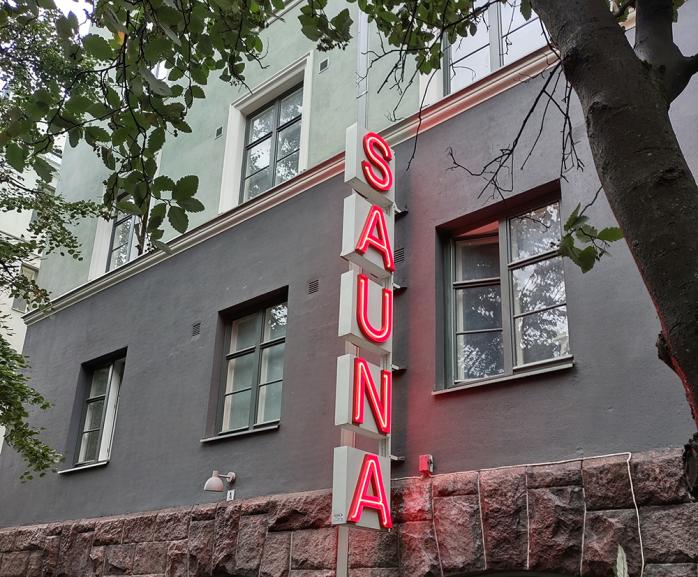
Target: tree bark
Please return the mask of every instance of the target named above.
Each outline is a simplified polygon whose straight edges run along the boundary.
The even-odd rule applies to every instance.
[[[660,54],[651,26],[639,31],[639,57],[633,50],[604,0],[533,0],[533,6],[560,51],[565,74],[581,102],[594,161],[601,183],[658,313],[671,364],[682,381],[694,420],[698,425],[698,244],[695,232],[698,215],[698,188],[683,155],[670,121],[668,109],[677,87],[669,88],[657,71],[663,64],[644,61]],[[657,35],[665,35],[661,47],[662,58],[668,58],[664,7],[671,0],[638,0],[638,17],[650,21]],[[621,332],[606,338],[624,338]]]

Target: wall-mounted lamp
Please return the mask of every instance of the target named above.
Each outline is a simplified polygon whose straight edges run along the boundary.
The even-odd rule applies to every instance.
[[[218,471],[214,470],[211,477],[207,480],[204,486],[204,491],[215,492],[225,492],[225,487],[223,481],[224,478],[227,481],[229,485],[233,484],[236,478],[236,474],[233,472],[229,472],[225,475],[221,475]]]

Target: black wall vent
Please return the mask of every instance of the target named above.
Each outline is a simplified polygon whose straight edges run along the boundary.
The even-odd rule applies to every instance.
[[[394,260],[396,264],[404,262],[405,258],[405,251],[404,247],[400,247],[402,248],[397,248],[394,252]]]
[[[319,291],[319,279],[315,279],[308,282],[308,288],[307,290],[308,294],[313,294]]]
[[[197,322],[192,325],[192,337],[200,335],[201,327],[201,322]]]
[[[223,128],[224,127],[220,126],[216,129],[215,136],[216,139],[221,137],[223,132]]]
[[[324,72],[329,66],[329,58],[328,60],[327,58],[319,62],[319,72]]]

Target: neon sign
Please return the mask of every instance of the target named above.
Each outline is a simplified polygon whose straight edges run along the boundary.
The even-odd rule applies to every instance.
[[[360,354],[348,354],[338,357],[335,412],[335,425],[378,440],[380,455],[345,446],[336,447],[334,453],[332,523],[339,525],[350,523],[358,526],[389,530],[392,526],[390,507],[390,438],[392,423],[392,371],[393,298],[392,275],[395,267],[392,247],[394,235],[393,210],[394,188],[394,154],[385,140],[377,134],[354,125],[347,130],[347,143],[345,159],[345,180],[355,191],[345,199],[341,255],[362,270],[349,270],[341,276],[338,335],[347,342],[381,356],[381,367],[371,364]]]

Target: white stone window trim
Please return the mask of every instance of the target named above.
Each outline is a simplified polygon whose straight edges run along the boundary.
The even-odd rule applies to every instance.
[[[248,115],[252,114],[285,92],[302,83],[303,96],[302,101],[300,146],[299,157],[299,174],[308,168],[313,66],[313,51],[310,51],[254,88],[251,93],[245,94],[230,105],[225,136],[225,146],[219,205],[219,214],[234,208],[240,204],[240,189],[242,181],[243,154],[245,146],[245,133]]]

